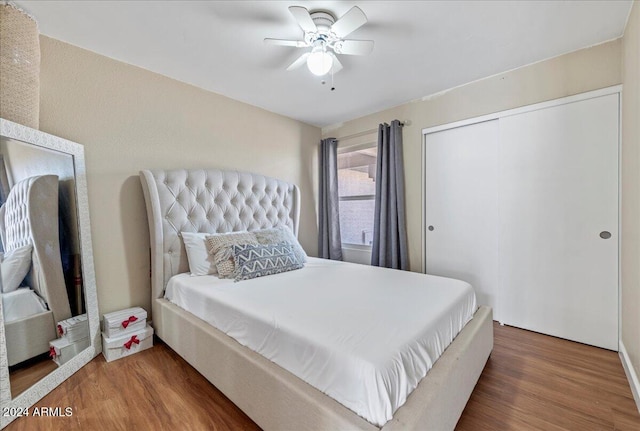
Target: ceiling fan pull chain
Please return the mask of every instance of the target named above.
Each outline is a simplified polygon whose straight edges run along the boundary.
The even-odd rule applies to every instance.
[[[335,90],[334,81],[334,70],[332,67],[331,72],[331,91],[333,91]]]

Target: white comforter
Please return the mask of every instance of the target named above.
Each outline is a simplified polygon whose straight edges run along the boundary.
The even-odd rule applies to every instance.
[[[471,318],[477,307],[474,293],[470,285],[461,281],[446,278],[319,259],[309,258],[309,262],[300,270],[235,283],[231,280],[220,280],[214,276],[192,277],[188,274],[175,275],[167,285],[166,298],[279,365],[331,397],[375,425],[382,426],[388,421],[458,333]]]
[[[23,287],[7,293],[0,294],[3,305],[4,322],[8,323],[30,316],[47,311],[47,307],[45,301],[37,295],[34,291],[27,287]]]

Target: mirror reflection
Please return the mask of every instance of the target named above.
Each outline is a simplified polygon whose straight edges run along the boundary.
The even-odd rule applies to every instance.
[[[80,244],[78,230],[74,161],[71,155],[2,137],[0,141],[0,289],[2,300],[11,391],[12,399],[90,345],[89,330],[84,302]]]

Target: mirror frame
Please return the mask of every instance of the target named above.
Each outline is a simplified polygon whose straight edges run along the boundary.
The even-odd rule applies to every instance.
[[[73,157],[75,175],[79,241],[81,248],[81,256],[85,304],[89,326],[90,346],[40,380],[28,389],[12,399],[11,395],[2,303],[0,300],[0,404],[3,408],[0,412],[0,430],[17,418],[17,413],[25,411],[46,395],[99,354],[102,350],[99,328],[99,315],[93,257],[84,153],[84,147],[79,144],[0,118],[0,136],[40,147],[57,151]]]

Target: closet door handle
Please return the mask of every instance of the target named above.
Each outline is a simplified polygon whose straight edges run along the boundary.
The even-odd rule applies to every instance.
[[[603,239],[607,239],[611,238],[611,233],[608,231],[603,231],[598,235]]]
[[[429,225],[428,228],[429,231],[433,231],[434,230],[434,226],[433,225]]]

